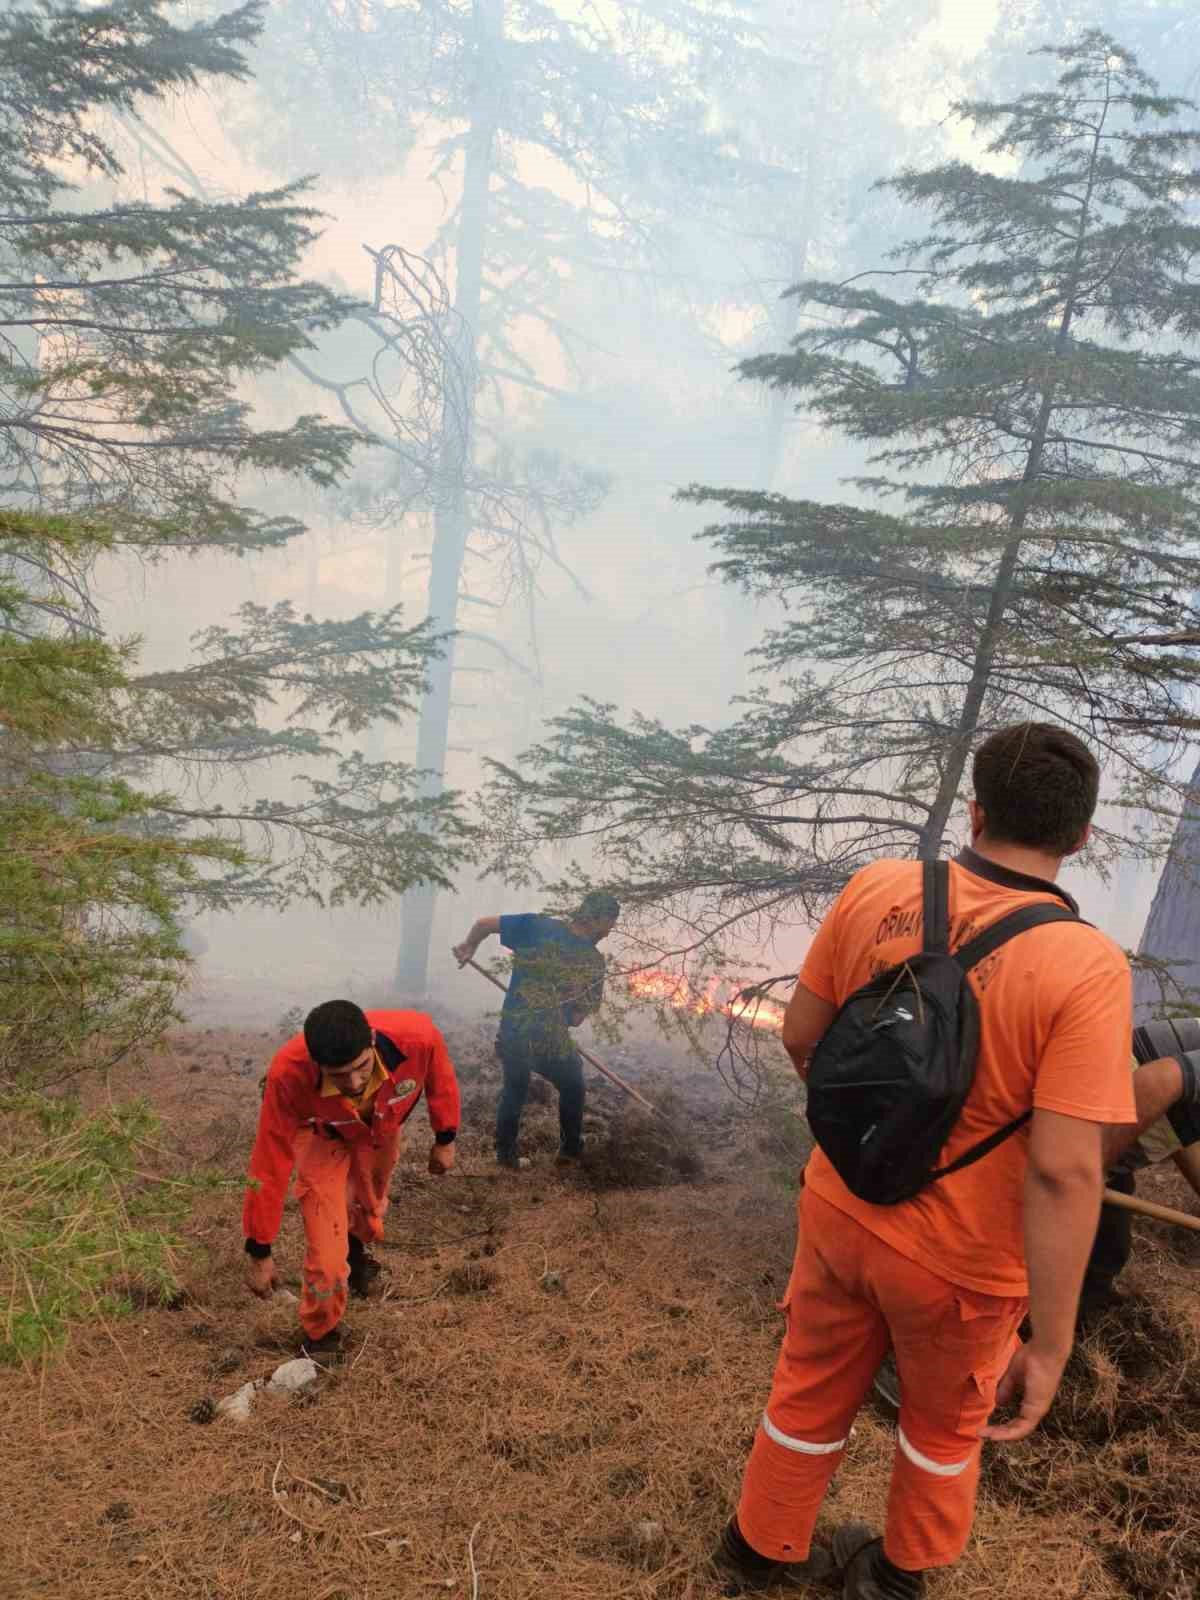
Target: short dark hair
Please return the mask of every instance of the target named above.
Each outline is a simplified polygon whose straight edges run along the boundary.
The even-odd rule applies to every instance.
[[[363,1053],[372,1044],[372,1029],[362,1009],[351,1001],[338,999],[322,1003],[310,1011],[304,1022],[304,1036],[309,1055],[313,1062],[323,1067],[336,1068],[347,1065]]]
[[[621,908],[618,900],[611,893],[600,890],[593,890],[586,894],[576,914],[576,920],[591,922],[610,920],[615,921],[619,916]]]
[[[1099,788],[1099,765],[1087,746],[1071,731],[1049,723],[1025,722],[997,730],[981,744],[975,754],[973,770],[975,797],[985,815],[985,831],[995,841],[1021,845],[1063,856],[1078,847],[1096,808]]]

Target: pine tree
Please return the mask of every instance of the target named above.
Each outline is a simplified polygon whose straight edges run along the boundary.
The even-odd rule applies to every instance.
[[[555,534],[600,503],[605,476],[543,447],[517,419],[533,396],[553,399],[562,392],[544,379],[529,344],[555,352],[557,366],[577,377],[598,340],[584,285],[612,271],[653,293],[679,233],[673,222],[728,160],[720,139],[709,136],[697,62],[717,71],[747,37],[739,5],[663,0],[579,12],[520,0],[370,0],[348,7],[317,0],[287,0],[274,8],[273,64],[301,110],[315,94],[330,101],[354,78],[354,160],[388,172],[401,169],[424,133],[435,130],[430,173],[454,197],[429,255],[453,291],[454,352],[437,457],[426,617],[442,633],[454,631],[420,708],[416,760],[433,801],[446,781],[454,677],[463,637],[482,631],[464,622],[464,605],[501,603],[514,591],[530,600],[542,561],[562,561]],[[425,989],[434,904],[432,889],[423,886],[406,897],[397,973],[400,991],[418,997]],[[255,139],[293,149],[312,129],[256,124]],[[481,597],[466,576],[471,557],[491,563],[502,579]],[[479,374],[463,408],[463,373]],[[390,240],[414,247],[397,225]],[[575,293],[577,317],[563,304]]]
[[[247,603],[229,626],[208,628],[174,669],[139,673],[135,642],[109,638],[89,580],[95,560],[128,551],[157,560],[212,547],[241,553],[282,543],[304,530],[294,516],[258,509],[244,495],[248,473],[328,487],[343,475],[355,431],[315,415],[272,427],[258,423],[242,391],[341,322],[353,303],[296,274],[320,222],[299,185],[220,202],[170,191],[160,200],[129,200],[121,160],[102,113],[133,115],[150,100],[249,73],[244,51],[262,29],[262,4],[177,28],[162,0],[116,0],[112,5],[15,8],[0,14],[0,322],[0,449],[4,508],[0,528],[0,800],[4,837],[0,929],[0,998],[12,1048],[47,1028],[54,992],[73,1000],[54,1037],[73,1050],[85,1033],[119,1041],[158,1018],[179,957],[178,921],[184,907],[309,898],[370,903],[446,875],[462,858],[466,834],[453,796],[422,797],[413,771],[397,762],[367,763],[353,746],[371,722],[393,723],[414,710],[444,643],[427,623],[409,629],[394,608],[334,623]],[[214,784],[234,773],[237,801]],[[265,771],[291,780],[267,791]]]
[[[979,736],[1014,719],[1047,718],[1078,729],[1104,761],[1109,802],[1097,848],[1113,853],[1155,842],[1130,839],[1121,817],[1153,817],[1168,831],[1178,808],[1180,748],[1195,740],[1200,578],[1200,363],[1191,351],[1200,322],[1200,294],[1191,278],[1200,238],[1186,211],[1200,187],[1195,161],[1200,135],[1177,124],[1193,107],[1161,93],[1115,40],[1094,30],[1049,54],[1062,68],[1056,84],[1001,102],[963,102],[956,112],[988,141],[986,166],[953,161],[889,181],[890,191],[933,217],[893,269],[840,284],[806,281],[792,291],[818,312],[789,351],[746,361],[744,375],[791,394],[813,419],[869,449],[871,473],[856,480],[857,501],[840,505],[694,486],[687,498],[725,513],[705,534],[723,576],[781,611],[759,652],[770,679],[728,730],[670,730],[643,718],[624,726],[609,707],[584,705],[562,720],[519,770],[501,771],[497,799],[505,824],[499,858],[539,837],[598,842],[605,879],[685,921],[692,945],[756,914],[805,917],[858,866],[879,854],[941,853]]]
[[[249,75],[243,52],[259,33],[264,7],[257,3],[182,29],[169,22],[163,0],[120,0],[109,6],[8,10],[0,18],[0,245],[5,268],[0,313],[6,337],[0,353],[0,462],[8,495],[54,511],[120,512],[120,543],[144,548],[222,546],[242,549],[282,542],[299,531],[294,519],[253,511],[236,497],[236,478],[246,470],[291,474],[318,485],[333,482],[345,467],[351,434],[312,415],[283,428],[258,427],[238,388],[247,377],[264,374],[344,317],[349,302],[295,275],[320,219],[303,201],[303,183],[216,204],[169,192],[161,203],[132,202],[120,194],[122,168],[112,142],[97,131],[96,112],[129,112],[141,102],[211,80]]]

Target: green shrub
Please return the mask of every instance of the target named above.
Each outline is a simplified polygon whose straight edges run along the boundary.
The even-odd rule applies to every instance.
[[[179,1292],[177,1262],[179,1227],[198,1189],[211,1183],[205,1178],[163,1179],[148,1169],[155,1153],[146,1147],[158,1124],[144,1100],[87,1113],[75,1101],[15,1092],[0,1099],[0,1363],[27,1361],[63,1341],[71,1321],[94,1315],[120,1316],[142,1303],[169,1303]]]

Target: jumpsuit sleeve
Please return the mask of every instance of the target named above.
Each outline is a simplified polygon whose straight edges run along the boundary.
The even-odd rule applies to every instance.
[[[454,1067],[442,1034],[435,1026],[432,1030],[431,1054],[426,1079],[426,1102],[431,1125],[438,1143],[450,1143],[456,1135],[460,1124],[461,1107],[459,1087]]]
[[[287,1188],[294,1164],[295,1143],[301,1122],[294,1111],[282,1076],[273,1070],[268,1075],[260,1111],[256,1137],[249,1164],[249,1178],[256,1181],[258,1188],[247,1188],[243,1210],[243,1235],[261,1245],[271,1245],[279,1231]]]

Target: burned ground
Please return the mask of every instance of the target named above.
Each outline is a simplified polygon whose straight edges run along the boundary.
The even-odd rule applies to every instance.
[[[5,1596],[88,1596],[90,1600],[417,1600],[440,1592],[480,1600],[705,1600],[719,1594],[704,1557],[729,1507],[773,1367],[792,1238],[790,1196],[764,1176],[760,1141],[704,1094],[673,1114],[683,1136],[672,1144],[603,1090],[591,1096],[595,1172],[558,1176],[545,1158],[555,1142],[550,1104],[533,1105],[528,1124],[537,1165],[522,1176],[495,1171],[486,1139],[497,1075],[482,1035],[455,1039],[468,1103],[459,1171],[442,1182],[423,1173],[427,1130],[419,1110],[396,1181],[386,1240],[387,1296],[354,1310],[349,1361],[294,1400],[260,1394],[249,1424],[212,1417],[213,1402],[293,1353],[295,1305],[258,1306],[242,1292],[236,1193],[206,1196],[191,1221],[179,1300],[76,1334],[64,1354],[34,1371],[3,1375],[9,1494],[0,1557]],[[1097,1332],[1077,1358],[1049,1425],[1029,1444],[987,1454],[977,1538],[954,1578],[934,1581],[931,1596],[1194,1600],[1200,1578],[1194,1486],[1200,1479],[1200,1325],[1196,1255],[1162,1227],[1141,1224],[1130,1312]],[[177,1038],[141,1082],[165,1115],[161,1159],[177,1167],[241,1168],[253,1128],[266,1036],[202,1031]],[[864,1411],[829,1506],[829,1515],[880,1518],[893,1442],[889,1423]],[[299,1261],[298,1217],[290,1205],[277,1255],[293,1281]],[[1182,1205],[1183,1192],[1167,1177],[1154,1179],[1155,1196]]]

